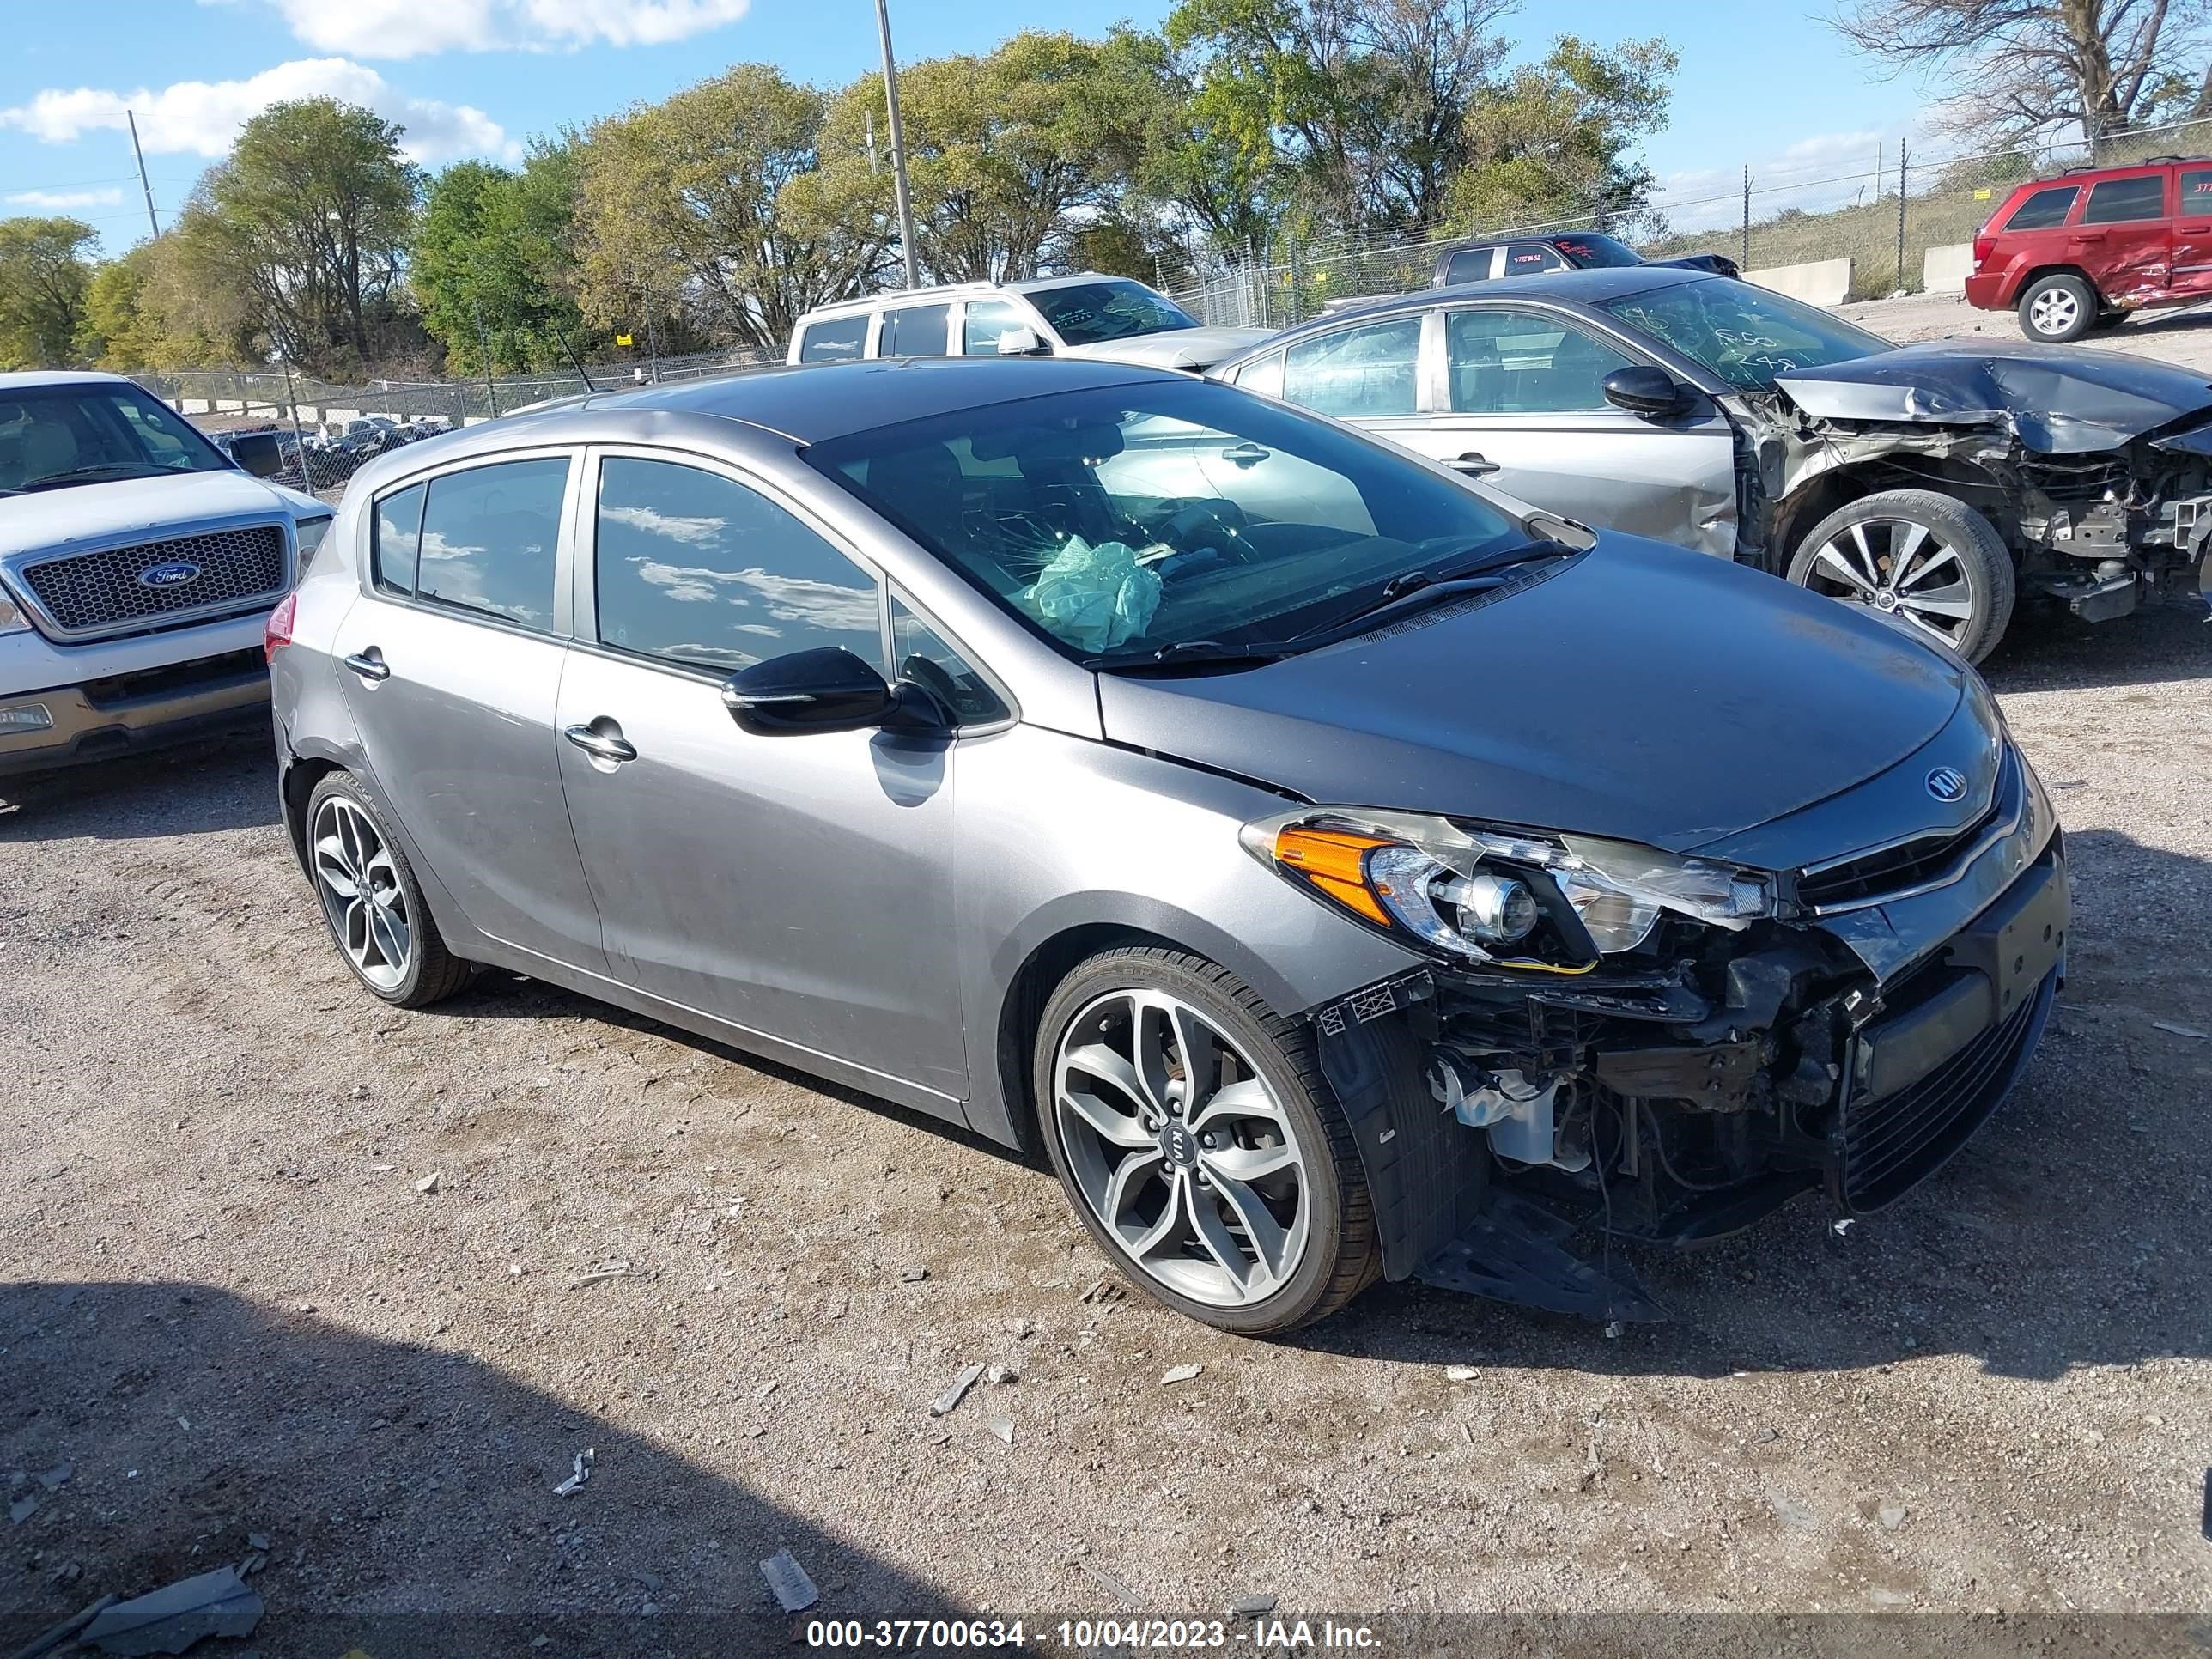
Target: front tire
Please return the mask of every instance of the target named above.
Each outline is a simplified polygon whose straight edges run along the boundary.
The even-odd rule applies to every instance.
[[[445,945],[406,859],[369,801],[349,775],[337,771],[321,780],[310,799],[307,816],[310,867],[318,898],[335,945],[357,979],[375,996],[398,1006],[417,1009],[451,996],[468,984],[471,965],[451,954]]]
[[[1990,521],[1968,505],[1931,490],[1905,489],[1882,492],[1852,501],[1820,521],[1799,544],[1787,569],[1790,581],[1832,598],[1875,608],[1948,647],[1971,662],[1979,662],[1996,647],[2009,624],[2016,596],[2016,575],[2009,551]]]
[[[2022,334],[2033,342],[2059,343],[2076,339],[2098,325],[2103,306],[2090,284],[2080,276],[2062,273],[2039,277],[2022,292],[2017,307]]]
[[[1219,1329],[1248,1335],[1277,1335],[1338,1310],[1378,1274],[1381,1261],[1369,1197],[1352,1131],[1322,1073],[1308,1030],[1279,1016],[1225,969],[1195,955],[1163,946],[1110,951],[1081,963],[1058,987],[1042,1013],[1034,1054],[1033,1090],[1046,1149],[1079,1217],[1122,1273],[1170,1308]]]

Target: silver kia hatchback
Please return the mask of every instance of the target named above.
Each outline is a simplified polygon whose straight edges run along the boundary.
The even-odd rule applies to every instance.
[[[1538,514],[1344,425],[1224,386],[1109,363],[945,360],[792,368],[586,398],[404,448],[362,470],[316,560],[269,629],[285,820],[334,942],[370,994],[410,1008],[454,995],[484,968],[535,976],[930,1113],[1051,1161],[1085,1225],[1133,1279],[1170,1305],[1225,1329],[1276,1333],[1334,1310],[1375,1278],[1413,1278],[1604,1319],[1657,1316],[1613,1238],[1677,1246],[1734,1231],[1814,1188],[1850,1214],[1887,1205],[1960,1149],[2025,1067],[2060,981],[2068,915],[2062,844],[2049,801],[1971,668],[1876,617],[1718,561]]]

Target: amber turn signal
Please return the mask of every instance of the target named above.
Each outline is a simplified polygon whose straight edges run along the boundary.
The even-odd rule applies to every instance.
[[[1278,832],[1273,854],[1279,866],[1299,874],[1325,895],[1380,926],[1389,927],[1391,920],[1369,887],[1364,860],[1370,850],[1396,844],[1376,837],[1344,831],[1291,825]]]

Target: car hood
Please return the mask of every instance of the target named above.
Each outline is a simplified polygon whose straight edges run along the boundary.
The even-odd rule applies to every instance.
[[[1319,803],[1427,811],[1631,840],[1679,852],[1730,837],[1853,787],[1922,747],[1953,718],[1972,672],[1869,612],[1711,558],[1632,538],[1606,536],[1597,549],[1552,576],[1488,604],[1448,604],[1367,635],[1245,672],[1182,678],[1101,675],[1101,711],[1107,739],[1249,778]]]
[[[1909,346],[1837,364],[1779,374],[1777,385],[1808,416],[1824,419],[2003,428],[2031,452],[2052,454],[2082,453],[2112,448],[2166,428],[2212,419],[2212,384],[2204,376],[2129,354],[2017,342],[1937,342]]]
[[[295,517],[311,508],[324,511],[311,497],[270,485],[243,471],[215,471],[91,483],[0,498],[0,557],[77,543],[125,539],[143,532],[185,531],[198,520],[260,515]]]
[[[1168,368],[1204,369],[1238,354],[1271,337],[1270,330],[1239,327],[1197,327],[1166,330],[1152,333],[1064,348],[1059,355]]]

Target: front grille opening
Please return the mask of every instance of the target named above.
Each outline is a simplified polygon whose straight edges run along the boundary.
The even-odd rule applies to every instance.
[[[268,672],[264,653],[259,648],[247,648],[183,663],[88,681],[82,689],[88,702],[96,708],[108,708],[152,696],[168,696]]]
[[[183,537],[52,559],[23,568],[21,577],[40,607],[66,635],[130,628],[181,612],[200,612],[213,607],[275,599],[286,585],[286,538],[282,526],[264,525],[202,535]],[[166,583],[143,580],[149,572],[181,573],[188,567],[191,574]]]
[[[1942,877],[1960,855],[2017,808],[2021,785],[2016,761],[2007,756],[1989,810],[1963,830],[1916,838],[1799,878],[1796,894],[1803,904],[1822,908],[1876,901],[1887,895],[1905,891]]]

